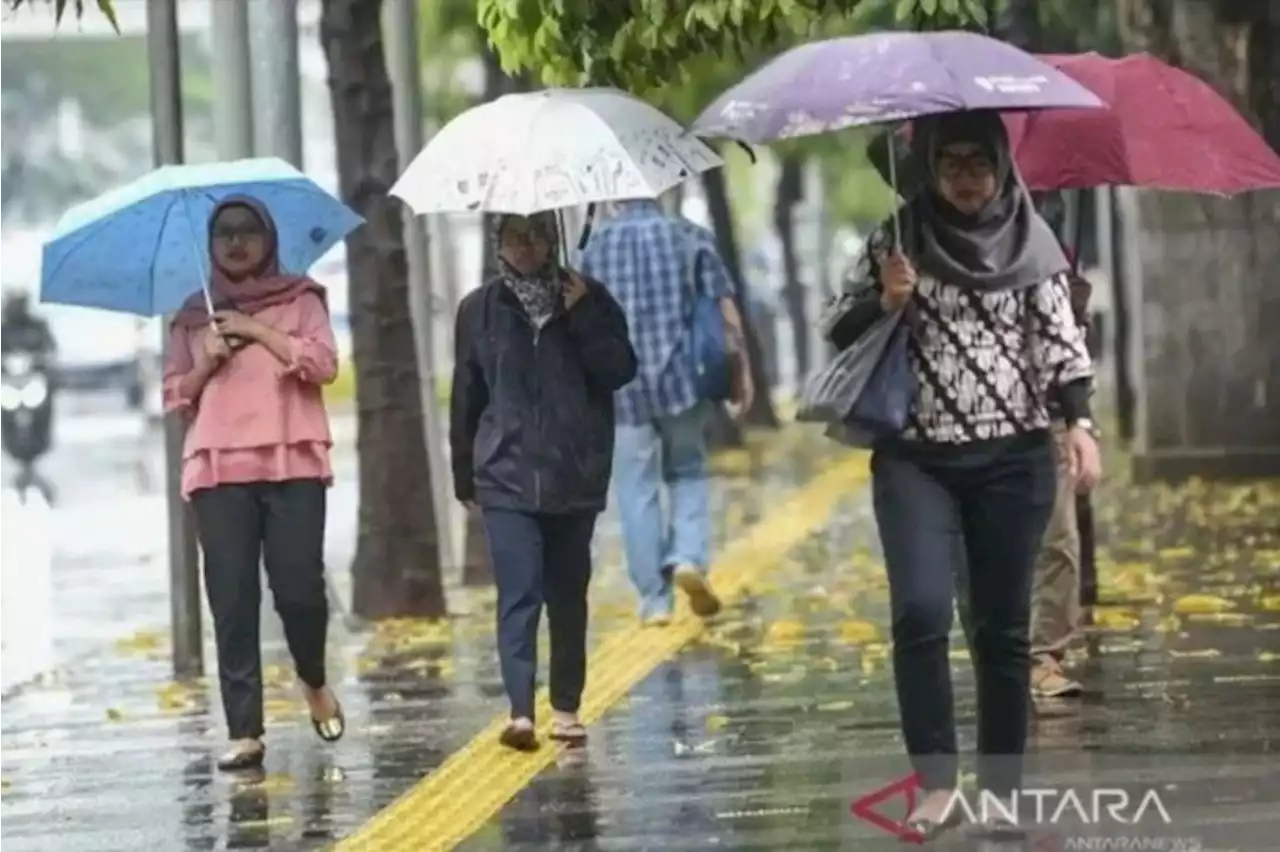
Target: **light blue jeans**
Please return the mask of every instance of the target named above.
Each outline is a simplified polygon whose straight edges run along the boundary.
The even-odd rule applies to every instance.
[[[613,472],[613,490],[620,512],[626,561],[630,578],[640,597],[642,618],[670,613],[673,607],[671,573],[676,566],[691,565],[705,572],[709,564],[710,536],[710,489],[707,465],[706,421],[711,408],[706,404],[699,404],[683,412],[638,425],[617,426]],[[663,512],[662,495],[664,483],[667,491],[667,514]]]

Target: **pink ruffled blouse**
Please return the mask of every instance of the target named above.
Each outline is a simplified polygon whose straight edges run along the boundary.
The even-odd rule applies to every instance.
[[[203,335],[213,332],[208,328],[173,327],[164,371],[163,388],[165,411],[185,411],[190,418],[183,451],[181,489],[185,500],[198,490],[229,484],[309,478],[332,482],[330,455],[332,441],[321,389],[338,375],[336,346],[327,310],[319,294],[308,291],[289,303],[267,307],[253,316],[288,337],[293,355],[285,364],[265,346],[252,342],[238,351],[209,379],[196,399],[183,396],[180,383],[202,357]]]

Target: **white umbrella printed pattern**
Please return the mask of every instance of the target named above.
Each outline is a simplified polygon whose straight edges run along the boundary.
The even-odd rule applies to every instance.
[[[557,89],[506,96],[468,110],[444,127],[412,162],[390,192],[419,214],[485,212],[521,214],[629,198],[653,198],[706,170],[723,165],[721,157],[682,126],[647,103],[615,88]]]

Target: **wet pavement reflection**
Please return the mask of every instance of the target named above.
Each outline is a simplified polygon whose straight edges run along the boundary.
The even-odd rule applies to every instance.
[[[6,695],[3,706],[3,836],[13,850],[96,850],[264,848],[320,849],[351,832],[463,745],[504,707],[493,641],[493,590],[450,589],[451,620],[433,623],[407,620],[382,624],[371,633],[352,632],[339,618],[332,623],[329,668],[350,720],[347,738],[332,748],[314,738],[282,644],[269,642],[264,651],[268,755],[264,773],[234,777],[217,773],[212,764],[225,743],[215,685],[206,677],[189,684],[169,681],[167,638],[162,630],[120,625],[122,637]],[[721,541],[760,517],[767,500],[778,498],[806,481],[830,454],[795,435],[722,455],[716,459],[716,538]],[[593,588],[595,638],[634,620],[632,598],[619,558],[616,518],[604,519],[596,543],[600,567]],[[206,642],[206,660],[214,660],[214,648]]]
[[[472,850],[759,849],[806,850],[900,848],[899,842],[851,816],[850,801],[905,774],[885,635],[887,592],[865,491],[850,491],[827,529],[803,542],[678,658],[661,665],[595,726],[586,750],[564,754],[463,846]],[[264,772],[234,779],[211,766],[224,738],[213,687],[168,684],[164,642],[142,634],[6,700],[3,707],[3,837],[15,850],[319,849],[345,836],[463,746],[503,708],[492,637],[492,593],[455,590],[447,623],[393,622],[361,635],[336,624],[331,666],[350,719],[348,738],[331,748],[313,736],[281,647],[271,646],[267,671],[269,748]],[[1099,507],[1103,604],[1070,663],[1088,691],[1081,700],[1038,703],[1032,735],[1049,775],[1065,771],[1052,760],[1091,756],[1095,772],[1127,772],[1133,755],[1155,755],[1189,793],[1209,780],[1231,794],[1234,825],[1278,831],[1280,789],[1275,773],[1280,714],[1280,484],[1142,488],[1111,481]],[[832,458],[833,449],[809,430],[796,429],[776,446],[721,458],[717,489],[722,538],[754,520]],[[602,524],[592,641],[634,620],[632,600],[617,555],[616,526]],[[963,747],[971,752],[975,696],[963,639],[952,650]]]
[[[887,591],[864,498],[854,496],[829,529],[800,547],[754,600],[726,617],[697,646],[657,670],[597,727],[584,763],[548,769],[464,849],[770,849],[802,850],[901,848],[901,842],[850,814],[852,800],[906,775],[883,627],[887,624]],[[1171,804],[1172,824],[1099,839],[1100,825],[1061,825],[1055,833],[1001,845],[961,831],[938,839],[931,847],[965,849],[1160,848],[1273,850],[1280,817],[1280,485],[1141,487],[1112,482],[1100,503],[1102,603],[1069,663],[1087,688],[1083,698],[1036,701],[1030,779],[1043,787],[1089,791],[1149,779]],[[976,696],[962,637],[955,635],[952,654],[963,748],[972,755]],[[901,820],[907,806],[898,798],[884,813]]]

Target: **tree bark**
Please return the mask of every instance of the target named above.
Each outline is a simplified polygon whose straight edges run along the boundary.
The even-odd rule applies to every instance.
[[[797,390],[811,370],[809,323],[807,314],[806,289],[800,278],[796,247],[794,208],[802,199],[803,161],[795,156],[785,156],[782,160],[776,187],[774,211],[774,225],[780,239],[784,278],[783,297],[792,327],[797,376]]]
[[[780,425],[773,407],[764,354],[752,320],[750,307],[723,170],[713,169],[703,173],[702,180],[709,215],[719,251],[737,288],[739,310],[742,317],[747,346],[756,393],[753,404],[745,418],[747,425],[775,429]],[[726,417],[713,420],[712,439],[728,439],[728,445],[742,444],[741,430]]]
[[[1280,304],[1270,296],[1280,284],[1280,201],[1274,193],[1256,192],[1229,199],[1170,193],[1142,193],[1136,199],[1142,237],[1133,243],[1141,272],[1132,301],[1141,385],[1133,457],[1135,478],[1280,476],[1280,341],[1273,332],[1280,320]],[[1275,57],[1280,25],[1274,3],[1245,0],[1117,0],[1122,36],[1128,49],[1144,49],[1203,78],[1251,119],[1275,148],[1280,137],[1280,61]]]
[[[467,586],[486,586],[493,583],[493,571],[480,512],[469,512],[466,517],[462,583]],[[486,45],[482,55],[484,70],[484,91],[481,100],[488,102],[516,90],[515,82],[502,70],[498,57],[491,47],[487,47],[487,34],[481,33],[481,43]],[[482,256],[480,285],[498,275],[497,257],[493,251],[489,235],[495,225],[495,218],[490,214],[484,214],[481,247]]]
[[[387,194],[397,176],[392,93],[382,43],[382,0],[323,0],[320,37],[329,67],[329,83],[334,121],[341,198],[367,220],[346,239],[354,364],[356,369],[357,449],[359,456],[359,504],[356,554],[352,565],[354,614],[373,619],[400,616],[442,616],[445,612],[431,480],[423,435],[424,423],[410,309],[407,264],[400,203]]]

